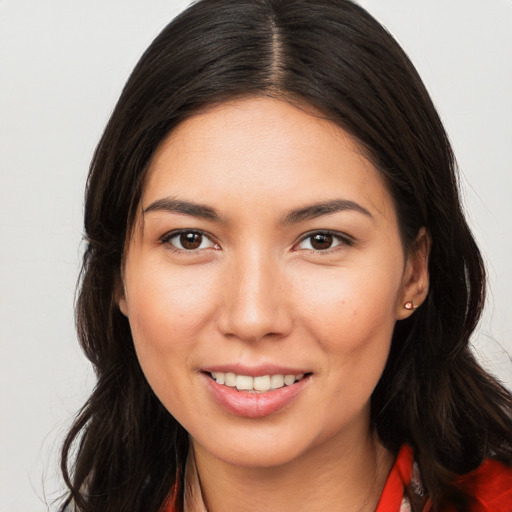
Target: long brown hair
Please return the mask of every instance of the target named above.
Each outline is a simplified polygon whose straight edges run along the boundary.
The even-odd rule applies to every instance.
[[[347,0],[204,0],[197,2],[168,25],[145,52],[128,81],[94,155],[87,184],[85,211],[86,247],[77,304],[77,324],[80,341],[97,374],[97,386],[66,437],[62,454],[62,469],[69,491],[62,509],[73,500],[78,511],[158,511],[173,492],[180,499],[180,475],[187,453],[187,434],[153,394],[138,364],[128,323],[119,310],[113,296],[127,236],[131,228],[146,169],[159,143],[182,121],[205,106],[240,96],[267,95],[308,104],[347,131],[365,150],[385,178],[397,210],[404,247],[407,251],[423,226],[433,241],[429,264],[430,290],[425,304],[412,317],[396,324],[387,366],[372,396],[372,419],[383,444],[395,453],[404,442],[413,446],[426,493],[436,511],[449,500],[462,508],[468,499],[452,483],[455,477],[475,469],[485,457],[494,456],[512,465],[512,402],[510,394],[477,364],[467,344],[483,308],[485,276],[482,259],[461,210],[454,157],[446,134],[427,92],[411,62],[389,33],[361,8]],[[424,504],[412,504],[419,511]]]

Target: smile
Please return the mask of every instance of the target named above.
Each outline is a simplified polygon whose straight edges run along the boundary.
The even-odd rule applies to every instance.
[[[231,388],[235,388],[239,391],[243,391],[255,393],[263,393],[279,389],[285,386],[289,386],[303,379],[306,374],[280,374],[256,376],[239,375],[229,372],[211,372],[210,375],[217,383]]]
[[[230,372],[213,369],[201,372],[210,395],[219,406],[232,415],[249,418],[261,418],[278,412],[290,406],[309,386],[313,374],[309,372],[295,374],[289,373],[272,373],[279,369],[262,368],[258,371],[254,368],[248,371],[243,370],[239,373]],[[248,376],[247,373],[254,373]]]

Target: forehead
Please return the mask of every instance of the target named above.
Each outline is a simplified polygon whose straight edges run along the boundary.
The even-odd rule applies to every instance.
[[[273,210],[336,198],[360,201],[378,214],[394,217],[392,201],[381,174],[365,156],[355,141],[340,126],[281,100],[268,98],[249,98],[223,103],[184,121],[161,143],[152,160],[145,181],[142,200],[143,206],[164,196],[168,196],[205,202],[223,211],[238,205],[237,200],[244,197],[245,205],[264,210],[271,205]]]

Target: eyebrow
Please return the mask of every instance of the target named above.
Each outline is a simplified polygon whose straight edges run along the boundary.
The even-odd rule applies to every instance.
[[[291,210],[280,222],[284,225],[294,224],[322,216],[344,211],[355,211],[373,219],[373,215],[365,208],[354,201],[341,199],[336,199],[322,202]],[[203,204],[166,197],[154,201],[147,207],[143,209],[143,215],[150,212],[157,212],[161,211],[182,214],[200,218],[218,223],[226,223],[226,220],[220,215],[218,211],[211,207]]]
[[[164,211],[165,212],[182,214],[200,218],[219,223],[225,223],[225,221],[219,213],[213,208],[209,206],[197,203],[170,198],[162,198],[153,202],[147,207],[143,209],[143,215],[150,212]]]
[[[316,218],[325,215],[327,215],[343,211],[356,211],[372,219],[374,219],[373,215],[365,208],[354,201],[341,199],[337,199],[318,203],[295,209],[288,213],[284,218],[282,222],[284,224],[293,224]]]

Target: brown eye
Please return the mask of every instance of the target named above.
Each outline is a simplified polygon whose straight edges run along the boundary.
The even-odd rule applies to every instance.
[[[333,235],[328,233],[318,233],[310,237],[312,248],[316,250],[323,250],[328,249],[332,246],[333,242]]]
[[[182,233],[179,238],[180,243],[183,248],[187,250],[191,250],[198,249],[201,245],[203,237],[200,233],[190,232]]]
[[[166,235],[161,239],[162,243],[170,246],[175,250],[187,252],[193,252],[205,249],[214,248],[218,248],[218,245],[213,242],[209,237],[200,231],[184,230],[182,231],[176,232]]]
[[[339,246],[350,246],[354,243],[348,235],[334,233],[327,231],[318,231],[305,236],[296,247],[296,249],[322,252],[326,252]]]

